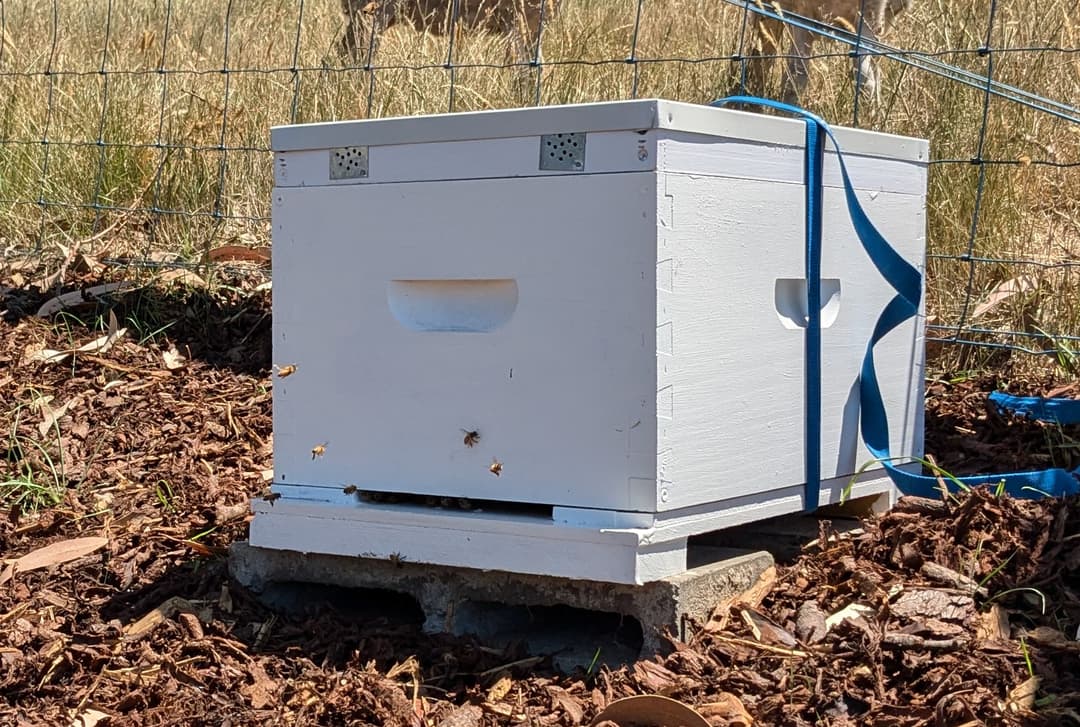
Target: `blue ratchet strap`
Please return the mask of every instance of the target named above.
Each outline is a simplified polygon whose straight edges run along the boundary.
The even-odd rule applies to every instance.
[[[874,346],[897,327],[917,315],[922,291],[922,274],[891,247],[863,211],[849,177],[840,147],[828,124],[816,115],[789,104],[751,96],[731,96],[709,104],[718,107],[736,103],[769,107],[803,117],[807,125],[806,179],[807,193],[807,250],[808,320],[806,339],[806,447],[807,479],[804,509],[809,512],[817,508],[820,490],[820,385],[821,369],[820,298],[821,206],[823,183],[824,135],[832,141],[842,177],[848,213],[860,243],[880,274],[898,294],[882,310],[866,348],[860,374],[861,434],[866,447],[882,465],[902,494],[934,498],[941,494],[941,481],[951,490],[989,485],[1003,488],[1004,492],[1015,498],[1061,497],[1080,493],[1080,470],[1072,472],[1059,468],[1001,474],[942,478],[909,472],[896,466],[890,451],[888,419],[877,378],[874,359]],[[1012,396],[994,391],[989,398],[999,409],[1065,425],[1080,423],[1080,400]]]

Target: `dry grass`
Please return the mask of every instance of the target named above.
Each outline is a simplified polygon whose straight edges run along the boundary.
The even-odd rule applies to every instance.
[[[504,47],[496,37],[461,37],[454,54],[454,74],[444,68],[448,41],[396,26],[383,39],[374,80],[364,69],[342,70],[332,48],[342,24],[338,1],[305,2],[298,34],[299,0],[173,3],[166,33],[165,3],[148,0],[115,1],[109,18],[107,1],[23,0],[1,4],[6,39],[0,57],[0,235],[8,247],[67,244],[114,224],[116,232],[97,241],[112,254],[168,250],[194,260],[205,248],[237,239],[264,243],[270,183],[269,126],[288,122],[440,112],[449,109],[452,77],[454,110],[508,107],[533,102],[515,94],[511,73],[503,67]],[[578,61],[545,69],[540,98],[543,104],[625,98],[636,94],[707,103],[728,89],[737,68],[727,59],[738,46],[740,10],[714,0],[648,0],[641,18],[635,65],[629,63],[637,0],[565,0],[562,14],[545,29],[544,56],[547,62]],[[1080,167],[989,165],[973,253],[977,256],[1062,261],[1080,256]],[[883,59],[883,107],[860,109],[861,126],[930,138],[935,159],[971,159],[979,146],[983,98],[980,92]],[[1022,274],[1034,274],[1033,289],[1010,297],[972,323],[981,327],[1080,334],[1080,310],[1072,268],[977,264],[971,286],[976,305],[1001,283]],[[1080,161],[1080,128],[1008,102],[992,101],[982,156],[986,159]],[[891,43],[926,50],[975,50],[984,40],[988,0],[960,3],[930,0],[900,18]],[[934,165],[931,178],[930,248],[934,254],[963,254],[968,246],[980,167],[961,163]],[[1080,46],[1075,5],[1061,0],[999,4],[993,47]],[[1076,54],[1032,51],[996,54],[997,79],[1061,101],[1080,99],[1080,72]],[[851,122],[852,90],[844,48],[822,41],[815,51],[838,54],[812,66],[809,107],[840,124]],[[930,311],[938,323],[955,323],[964,309],[970,269],[961,261],[934,261],[930,267]],[[942,59],[982,73],[987,59],[970,52],[945,55]],[[227,19],[229,73],[223,73]],[[53,7],[58,13],[58,33],[53,37]],[[150,214],[149,207],[185,214]]]

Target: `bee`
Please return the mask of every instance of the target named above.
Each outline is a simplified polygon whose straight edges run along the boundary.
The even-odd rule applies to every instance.
[[[269,503],[273,506],[273,503],[277,500],[282,496],[280,492],[269,492],[262,497],[263,500]]]
[[[291,375],[296,372],[297,368],[294,364],[290,364],[279,368],[278,373],[279,378],[285,378]]]
[[[352,495],[358,492],[358,488],[355,484],[350,484],[343,488],[343,492],[347,495]]]
[[[496,476],[500,476],[503,468],[503,464],[494,458],[492,463],[489,467],[489,471]]]
[[[323,442],[325,443],[315,445],[311,450],[312,460],[313,460],[324,455],[326,450],[327,443]]]
[[[470,431],[463,429],[461,431],[465,433],[463,442],[466,447],[472,447],[480,440],[480,435],[478,431]]]
[[[405,558],[400,553],[394,552],[396,553],[392,553],[388,556],[388,560],[392,563],[397,567],[400,568],[405,561]]]

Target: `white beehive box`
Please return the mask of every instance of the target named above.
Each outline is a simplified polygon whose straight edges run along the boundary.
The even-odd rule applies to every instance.
[[[256,500],[252,545],[301,551],[377,557],[637,584],[683,571],[688,536],[804,509],[804,123],[793,119],[659,100],[634,101],[279,127],[273,130],[274,353],[276,366],[296,365],[293,375],[274,379],[275,504]],[[874,322],[892,294],[859,245],[845,208],[838,167],[830,144],[826,159],[823,268],[822,503],[837,502],[852,473],[871,459],[858,437],[858,370]],[[923,269],[928,145],[924,140],[836,128],[854,185],[869,216],[903,256]],[[892,429],[894,455],[922,455],[923,319],[903,325],[878,347],[877,364]],[[892,492],[881,469],[863,474],[851,496]],[[371,502],[353,489],[455,500]],[[468,430],[480,433],[473,447],[463,441]]]

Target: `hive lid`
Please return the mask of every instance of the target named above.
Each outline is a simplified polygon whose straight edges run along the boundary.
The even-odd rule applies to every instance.
[[[276,152],[282,152],[345,147],[413,144],[529,136],[570,132],[585,133],[619,131],[643,132],[659,129],[788,146],[803,146],[805,124],[798,119],[659,99],[631,100],[478,111],[287,125],[271,128],[271,147]],[[924,163],[928,161],[928,143],[921,139],[856,129],[834,127],[834,131],[845,152],[886,157]]]

